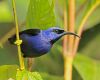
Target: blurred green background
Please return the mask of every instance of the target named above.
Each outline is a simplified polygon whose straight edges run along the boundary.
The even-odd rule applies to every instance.
[[[97,8],[96,8],[85,24],[84,29],[81,40],[79,46],[77,55],[73,64],[73,80],[96,80],[100,80],[100,75],[99,77],[100,71],[100,32],[100,6]],[[45,80],[63,80],[63,65],[62,48],[62,39],[61,39],[54,45],[51,51],[47,54],[38,58],[34,59],[33,71],[37,71],[40,72],[44,79]],[[10,0],[0,0],[0,40],[13,28],[15,27],[13,18],[11,2]],[[0,48],[0,66],[5,65],[15,65],[15,64],[19,65],[18,59],[17,50],[16,46],[11,46],[7,40],[3,45],[3,48]],[[25,22],[27,23],[27,27],[25,26],[19,29],[21,29],[22,30],[28,28],[32,28],[32,25],[30,24],[29,23],[27,16],[30,15],[32,16],[32,14],[28,13],[29,1],[30,0],[16,0],[17,10],[17,12],[19,24],[21,24]],[[82,19],[86,13],[94,4],[94,1],[96,0],[76,0],[76,32]],[[62,27],[63,27],[63,0],[55,0],[55,6],[54,10],[56,19],[56,25]],[[41,29],[44,29],[44,27],[43,27],[45,24],[41,26],[42,25],[40,23]],[[53,25],[48,24],[48,27]],[[0,71],[0,75],[1,73],[3,71]],[[93,79],[93,77],[97,77],[95,78]],[[33,17],[36,16],[35,14]],[[36,27],[35,25],[33,28]],[[49,14],[52,15],[52,14],[53,13]],[[50,22],[52,20],[51,18]],[[38,22],[38,19],[37,20]],[[26,60],[25,61],[26,63]],[[90,76],[87,76],[88,75]]]

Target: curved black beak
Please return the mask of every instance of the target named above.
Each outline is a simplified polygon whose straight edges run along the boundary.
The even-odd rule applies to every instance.
[[[53,44],[63,36],[66,35],[73,35],[79,38],[81,37],[76,34],[71,32],[67,32],[63,30],[60,30],[60,35],[56,38],[55,39],[50,41],[51,44]]]
[[[81,37],[76,34],[71,32],[64,32],[64,35],[73,35],[80,38]]]

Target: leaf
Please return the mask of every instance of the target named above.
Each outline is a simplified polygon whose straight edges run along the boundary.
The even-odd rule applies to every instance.
[[[55,26],[56,21],[55,20],[54,9],[53,11],[54,7],[54,3],[53,0],[30,0],[29,8],[28,11],[27,16],[27,20],[26,24],[27,22],[27,27],[30,28],[40,28],[44,29],[48,27]]]
[[[26,17],[27,13],[30,0],[15,0],[16,2],[16,8],[18,20],[19,24],[24,23],[22,22],[26,21]],[[12,8],[13,10],[12,5],[12,0],[7,0],[8,6],[9,6],[11,11],[13,11]]]
[[[4,66],[0,66],[0,80],[8,80],[10,78],[15,79],[16,75],[16,73],[18,66],[16,65],[2,65]]]
[[[100,24],[97,25],[83,32],[82,38],[79,45],[79,50],[77,50],[81,53],[83,53],[88,56],[94,59],[99,60],[100,60],[100,48],[99,50],[100,44]],[[97,49],[97,47],[98,47],[98,48]]]
[[[83,20],[87,15],[87,14],[92,8],[96,9],[92,11],[90,15],[86,21],[84,26],[86,30],[87,29],[88,29],[92,27],[100,22],[100,20],[99,16],[96,16],[100,14],[100,9],[97,5],[99,4],[100,6],[100,1],[98,0],[86,0],[84,4],[82,6],[78,6],[79,10],[77,10],[77,14],[76,25],[75,29],[78,30],[80,26],[79,26]],[[97,8],[94,8],[95,7]]]
[[[53,75],[46,73],[40,73],[44,80],[65,80],[62,78],[64,77],[60,75],[56,76],[58,75]]]
[[[8,6],[6,2],[5,1],[1,1],[3,2],[0,2],[0,20],[1,24],[3,22],[12,22],[13,18],[9,9],[8,10]]]
[[[37,72],[30,72],[25,70],[21,71],[19,70],[17,71],[16,80],[43,80],[39,73]]]
[[[89,18],[86,23],[86,26],[88,26],[84,29],[89,29],[93,27],[95,27],[96,24],[100,23],[100,16],[98,16],[100,13],[100,7],[98,7],[98,9],[97,7],[95,11],[94,9],[94,11]]]
[[[100,68],[99,70],[100,66],[100,62],[94,61],[96,60],[92,60],[92,59],[81,54],[77,54],[77,55],[73,64],[74,64],[74,66],[79,73],[83,79],[84,80],[96,80],[100,79],[100,76],[97,75],[100,74]]]

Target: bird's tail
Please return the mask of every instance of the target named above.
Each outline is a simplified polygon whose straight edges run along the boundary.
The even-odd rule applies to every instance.
[[[14,44],[14,43],[16,40],[16,35],[13,36],[9,38],[8,37],[8,41],[12,44]]]

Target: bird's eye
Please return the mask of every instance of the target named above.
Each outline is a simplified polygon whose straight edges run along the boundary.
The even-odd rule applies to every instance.
[[[57,29],[54,30],[52,31],[56,33],[59,34],[59,30],[55,30]]]
[[[60,34],[64,32],[64,30],[59,30],[55,29],[52,31],[58,34]]]

